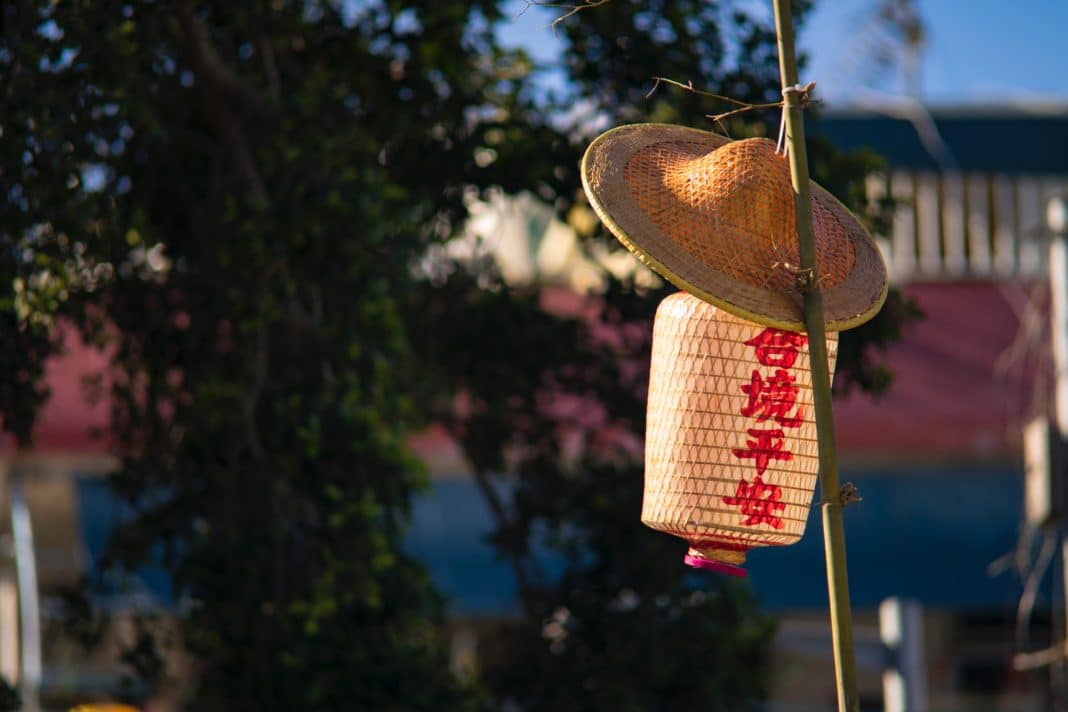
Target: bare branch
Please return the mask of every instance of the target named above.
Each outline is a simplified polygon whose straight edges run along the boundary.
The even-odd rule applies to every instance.
[[[653,86],[646,95],[646,99],[651,98],[662,83],[672,85],[685,91],[735,105],[736,108],[717,114],[709,114],[705,116],[715,122],[727,134],[726,127],[722,122],[726,119],[738,114],[750,111],[775,108],[780,108],[785,104],[782,100],[774,102],[760,103],[750,103],[727,96],[696,89],[691,80],[684,84],[665,77],[655,76]],[[810,103],[819,103],[809,99],[809,93],[814,86],[814,82],[801,88],[803,108]]]
[[[661,83],[666,83],[692,93],[722,101],[747,109],[779,107],[782,106],[782,101],[763,104],[752,104],[726,96],[700,90],[696,89],[690,80],[686,84],[664,77],[656,76],[652,78],[656,81],[645,97],[650,99],[659,87]]]
[[[612,0],[584,0],[583,4],[575,5],[561,3],[549,2],[542,0],[524,0],[525,4],[523,8],[515,17],[521,16],[531,7],[541,7],[561,9],[568,12],[555,18],[551,24],[554,33],[557,25],[567,19],[579,12],[584,10],[591,9],[606,4]]]

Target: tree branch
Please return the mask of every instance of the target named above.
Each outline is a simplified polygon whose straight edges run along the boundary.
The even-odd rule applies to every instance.
[[[476,467],[473,474],[480,491],[489,505],[495,521],[497,533],[503,532],[506,536],[514,537],[515,525],[511,520],[498,494],[495,490],[487,472],[480,468]],[[533,598],[533,590],[530,576],[525,565],[524,557],[509,544],[512,542],[504,542],[503,549],[515,576],[517,585],[524,608],[530,616],[536,613]]]
[[[257,114],[264,116],[277,114],[276,109],[255,90],[242,81],[228,68],[215,51],[206,28],[196,16],[191,6],[184,4],[178,4],[175,11],[191,53],[190,59],[200,78],[209,81],[239,103]]]
[[[268,80],[272,97],[277,101],[281,95],[281,82],[273,48],[269,37],[264,35],[260,37],[259,43],[264,65],[264,70]]]
[[[553,8],[567,10],[565,14],[561,15],[553,20],[551,26],[554,32],[557,25],[579,12],[585,10],[606,4],[612,0],[584,0],[583,4],[577,5],[572,5],[541,0],[525,0],[525,7],[516,15],[519,17],[531,7],[540,7]]]
[[[268,195],[255,163],[252,153],[238,120],[229,108],[227,100],[229,96],[263,114],[272,113],[269,105],[254,91],[238,80],[223,63],[212,45],[207,30],[188,5],[178,4],[175,10],[190,63],[194,70],[205,106],[220,132],[220,137],[233,154],[242,183],[257,204],[265,208],[269,203]]]
[[[454,416],[445,415],[441,419],[450,435],[459,443],[467,461],[471,464],[474,480],[489,508],[494,521],[495,533],[514,538],[518,529],[502,499],[496,490],[486,469],[475,462],[463,435],[464,427]],[[527,568],[524,556],[513,547],[511,539],[504,542],[500,548],[513,572],[524,608],[529,616],[536,613],[531,576]]]
[[[735,105],[736,108],[717,114],[709,114],[705,116],[718,124],[723,131],[727,134],[726,126],[721,122],[726,119],[738,114],[754,110],[784,107],[784,101],[779,101],[753,104],[726,96],[696,89],[691,80],[684,84],[665,77],[655,76],[653,86],[646,95],[646,99],[650,99],[662,83],[666,83],[692,93]],[[812,82],[801,88],[802,98],[802,108],[807,107],[810,103],[819,104],[819,100],[811,100],[810,94],[816,83]]]
[[[266,321],[261,318],[257,328],[256,339],[256,349],[253,376],[253,381],[243,402],[243,412],[247,438],[253,455],[258,460],[262,459],[264,452],[255,422],[255,411],[266,380],[269,356],[268,350],[269,346]]]

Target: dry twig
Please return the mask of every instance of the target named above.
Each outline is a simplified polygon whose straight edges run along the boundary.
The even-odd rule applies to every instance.
[[[734,109],[717,114],[705,115],[716,123],[727,134],[727,130],[722,121],[738,114],[754,110],[774,108],[780,108],[785,104],[782,100],[773,102],[761,103],[750,103],[722,95],[696,89],[691,80],[684,84],[668,78],[656,76],[654,85],[646,95],[647,99],[652,97],[662,83],[666,83],[692,93],[735,105]],[[810,102],[808,95],[815,83],[811,83],[802,88],[803,96],[802,106],[807,106]]]
[[[575,5],[563,3],[549,2],[542,0],[525,0],[525,6],[517,15],[518,18],[531,7],[541,7],[561,9],[568,12],[554,19],[551,25],[554,33],[558,24],[581,11],[589,9],[606,4],[612,0],[585,0],[581,4]]]

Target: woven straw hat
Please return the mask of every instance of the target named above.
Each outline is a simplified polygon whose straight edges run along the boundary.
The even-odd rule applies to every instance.
[[[798,249],[793,195],[788,161],[775,151],[775,143],[766,139],[731,140],[708,132],[674,125],[640,124],[619,127],[602,134],[588,147],[581,164],[584,189],[597,214],[618,239],[644,263],[677,286],[706,301],[749,320],[783,329],[804,330],[802,296],[797,287]],[[812,202],[818,273],[827,330],[836,331],[860,325],[875,315],[886,299],[887,272],[877,246],[853,214],[825,190],[812,183]]]

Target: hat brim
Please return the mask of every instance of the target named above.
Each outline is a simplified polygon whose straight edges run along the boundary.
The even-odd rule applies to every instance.
[[[805,331],[802,295],[797,291],[755,286],[718,270],[692,255],[663,232],[638,205],[624,179],[624,169],[631,157],[647,146],[665,142],[696,143],[713,150],[729,143],[731,139],[698,129],[666,124],[635,124],[617,127],[597,136],[582,158],[581,175],[583,186],[593,208],[605,225],[640,261],[678,287],[733,314],[757,323],[794,331]],[[879,248],[854,215],[831,194],[812,181],[812,195],[843,224],[848,225],[856,257],[854,268],[844,279],[830,288],[822,289],[826,330],[835,331],[856,327],[871,319],[884,304],[888,288],[887,272]]]

